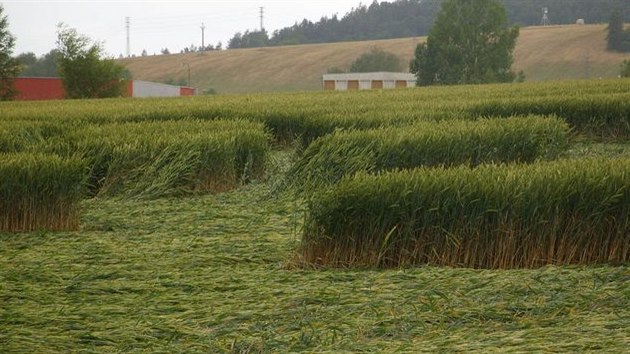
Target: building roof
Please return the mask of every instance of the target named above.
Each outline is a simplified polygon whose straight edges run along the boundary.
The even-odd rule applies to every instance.
[[[323,81],[330,81],[367,80],[381,80],[385,81],[390,80],[411,81],[415,81],[416,79],[415,75],[411,73],[395,72],[370,72],[366,73],[352,73],[330,74],[323,74]]]

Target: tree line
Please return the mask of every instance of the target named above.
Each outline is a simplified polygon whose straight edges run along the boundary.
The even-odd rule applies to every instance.
[[[337,15],[322,18],[316,22],[304,20],[291,26],[274,31],[271,35],[266,31],[248,31],[236,33],[228,42],[228,49],[244,48],[348,41],[371,40],[421,36],[427,35],[433,24],[444,0],[398,0],[391,2],[373,2],[369,5],[360,5],[341,17]],[[541,24],[543,8],[548,8],[549,24],[574,24],[579,19],[583,19],[587,23],[608,23],[612,11],[629,6],[627,0],[502,0],[509,25],[529,26]]]
[[[630,30],[625,29],[624,26],[625,21],[624,16],[624,11],[621,9],[617,9],[612,13],[608,27],[608,34],[607,38],[608,42],[607,49],[611,51],[624,52],[630,52]]]

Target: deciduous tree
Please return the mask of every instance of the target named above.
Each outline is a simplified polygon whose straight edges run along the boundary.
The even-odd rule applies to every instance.
[[[17,59],[23,67],[23,69],[19,76],[44,77],[54,77],[58,76],[57,69],[58,51],[54,49],[38,59],[33,53],[25,53],[18,56]]]
[[[104,57],[102,45],[91,40],[87,37],[79,34],[76,30],[60,24],[58,30],[57,50],[59,51],[58,67],[59,73],[63,80],[64,87],[69,98],[95,98],[118,97],[123,95],[125,84],[122,80],[126,74],[125,68],[118,64],[112,59]]]
[[[608,32],[607,39],[608,43],[607,44],[608,50],[612,50],[616,51],[621,50],[622,45],[624,38],[624,17],[623,13],[621,9],[617,9],[612,12],[610,19],[609,24],[607,28]]]
[[[17,92],[14,87],[14,80],[19,74],[21,65],[16,59],[12,57],[13,50],[15,43],[15,37],[9,32],[8,27],[9,24],[7,16],[4,15],[4,9],[0,3],[0,100],[9,100],[13,98]]]
[[[607,26],[608,34],[607,39],[608,43],[607,50],[622,52],[630,52],[630,30],[624,30],[624,11],[621,9],[617,9],[612,12],[608,27]]]
[[[508,27],[505,10],[499,0],[445,0],[426,42],[417,46],[415,56],[410,65],[410,71],[416,74],[418,85],[512,82],[516,75],[511,69],[513,61],[513,52],[519,32],[518,27]]]
[[[265,29],[261,31],[245,31],[242,35],[240,32],[235,34],[228,42],[228,49],[249,48],[264,47],[268,45],[269,39],[268,33]]]
[[[398,72],[402,70],[401,61],[396,55],[378,48],[373,48],[362,55],[353,62],[350,68],[350,72],[375,72],[379,71]]]

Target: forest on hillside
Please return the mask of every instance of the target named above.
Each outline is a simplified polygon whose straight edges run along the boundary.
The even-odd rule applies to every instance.
[[[238,32],[230,39],[228,48],[242,48],[351,41],[386,39],[427,35],[440,8],[442,0],[397,0],[390,2],[385,1],[379,2],[375,0],[369,5],[360,5],[341,17],[335,15],[321,18],[317,23],[305,19],[291,26],[274,31],[271,35],[265,30]],[[543,17],[543,8],[548,8],[549,24],[555,25],[575,23],[577,19],[584,19],[585,23],[604,23],[609,21],[612,12],[616,9],[630,9],[630,0],[503,0],[510,23],[522,26],[540,25]]]

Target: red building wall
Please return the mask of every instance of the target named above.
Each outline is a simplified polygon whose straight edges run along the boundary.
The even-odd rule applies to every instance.
[[[18,100],[44,100],[63,99],[65,95],[65,92],[60,78],[16,78],[14,85],[18,93],[15,99]]]
[[[127,83],[126,92],[126,96],[124,97],[134,97],[133,84],[133,80],[128,80]]]
[[[44,100],[65,99],[65,92],[61,78],[39,78],[25,77],[23,78],[16,78],[14,85],[18,93],[15,98],[17,100]],[[190,96],[195,95],[195,89],[188,87],[179,87],[179,96]],[[126,97],[136,97],[134,91],[133,80],[128,80],[126,87]],[[176,90],[177,86],[171,86]]]
[[[194,96],[195,94],[195,89],[190,87],[180,87],[180,96]]]

